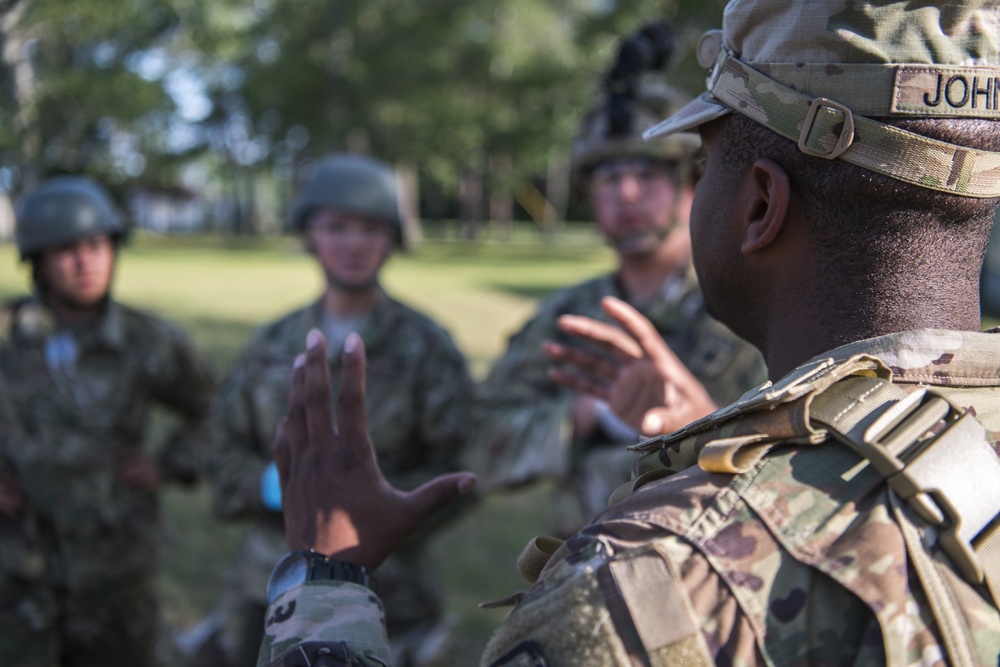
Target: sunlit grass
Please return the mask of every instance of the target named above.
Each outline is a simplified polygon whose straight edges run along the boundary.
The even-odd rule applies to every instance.
[[[237,353],[252,328],[317,298],[322,288],[321,274],[294,239],[235,241],[218,238],[156,239],[139,237],[121,253],[114,291],[119,300],[157,313],[186,328],[222,373]],[[383,274],[383,284],[392,295],[426,313],[450,330],[478,378],[503,349],[507,338],[532,314],[538,299],[552,290],[604,272],[611,266],[611,254],[592,237],[581,231],[564,243],[522,242],[507,244],[424,243],[416,251],[392,257]],[[488,499],[445,531],[436,546],[444,563],[451,611],[459,616],[464,635],[454,664],[474,663],[476,655],[504,611],[479,611],[477,603],[502,596],[524,586],[514,570],[514,560],[529,538],[546,527],[544,507],[547,492],[543,489]],[[240,526],[220,525],[210,517],[208,492],[203,486],[193,492],[170,489],[164,495],[165,519],[162,594],[164,618],[171,628],[187,629],[211,610],[218,597],[224,571],[239,540]],[[0,245],[0,297],[7,299],[26,293],[30,276],[10,245]],[[155,431],[162,432],[163,418]]]

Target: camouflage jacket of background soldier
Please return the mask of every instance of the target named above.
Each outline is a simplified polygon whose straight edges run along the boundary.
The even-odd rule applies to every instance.
[[[637,442],[599,433],[585,442],[572,442],[572,406],[578,395],[548,378],[551,361],[542,353],[541,344],[548,339],[570,345],[574,342],[557,328],[558,317],[568,313],[608,322],[600,301],[606,296],[626,298],[614,273],[559,291],[543,303],[534,318],[511,338],[507,351],[496,363],[479,391],[475,445],[469,448],[469,466],[480,473],[482,487],[516,485],[540,478],[564,480],[573,478],[583,504],[584,520],[606,508],[609,492],[627,480],[633,456],[623,446]],[[731,402],[766,378],[765,366],[757,350],[706,314],[693,270],[666,284],[660,296],[641,310],[680,359],[720,406]]]
[[[159,535],[157,494],[135,490],[117,481],[116,462],[125,450],[144,450],[152,406],[168,408],[180,421],[155,454],[165,479],[189,483],[197,478],[207,440],[207,422],[214,380],[188,337],[162,320],[112,301],[98,320],[73,333],[77,351],[75,363],[47,364],[44,345],[54,332],[53,315],[34,298],[7,305],[0,313],[0,374],[4,379],[11,416],[17,424],[5,425],[0,447],[0,458],[18,477],[28,498],[29,514],[16,523],[35,535],[6,535],[0,554],[0,572],[24,578],[36,578],[77,592],[153,571]]]
[[[358,333],[365,343],[367,356],[366,403],[372,439],[387,480],[401,488],[410,489],[440,473],[458,468],[472,386],[465,361],[446,331],[421,314],[382,294]],[[262,471],[271,462],[274,433],[286,409],[293,360],[304,348],[307,331],[322,327],[322,306],[319,301],[257,331],[229,373],[219,393],[213,419],[217,452],[212,460],[215,509],[224,517],[252,519],[244,549],[238,555],[240,582],[248,598],[264,603],[264,589],[271,569],[286,550],[281,514],[265,509],[260,500],[259,482]],[[416,617],[425,617],[441,599],[433,576],[437,569],[424,562],[421,540],[415,540],[390,561],[378,581],[383,592],[396,589]],[[340,349],[329,352],[334,396],[339,382]]]
[[[944,657],[937,632],[929,625],[928,606],[915,577],[884,481],[846,446],[828,437],[801,445],[803,424],[772,418],[785,412],[769,409],[740,413],[731,407],[717,412],[697,437],[674,437],[641,459],[636,471],[659,478],[638,487],[557,550],[530,589],[509,599],[517,604],[487,648],[482,664],[611,665],[891,665],[940,664]],[[845,345],[804,365],[775,385],[737,403],[744,407],[793,386],[809,390],[853,366],[892,381],[889,387],[912,391],[928,384],[959,408],[973,407],[994,449],[1000,426],[1000,351],[993,334],[920,329]],[[313,583],[289,590],[272,604],[259,666],[291,666],[303,655],[310,662],[323,649],[332,657],[324,665],[381,665],[387,658],[379,604],[364,587],[344,582]],[[1000,618],[984,587],[974,588],[954,574],[939,551],[934,561],[953,590],[960,619],[978,650],[970,664],[995,665],[1000,648]],[[776,447],[739,474],[703,471],[713,445],[766,431],[777,437]]]

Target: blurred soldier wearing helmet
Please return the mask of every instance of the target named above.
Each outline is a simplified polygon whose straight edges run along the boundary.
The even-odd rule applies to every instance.
[[[696,175],[697,137],[684,135],[653,143],[643,141],[642,133],[689,99],[666,84],[660,72],[674,48],[674,38],[666,24],[650,24],[622,43],[615,66],[605,75],[603,99],[587,113],[572,147],[572,173],[576,191],[587,198],[598,229],[615,252],[619,264],[613,273],[561,290],[546,300],[525,327],[510,339],[509,346],[479,390],[478,439],[469,450],[473,469],[484,471],[483,485],[512,485],[540,478],[555,479],[563,490],[557,502],[557,529],[569,535],[587,518],[606,507],[609,494],[628,478],[633,455],[625,449],[642,435],[666,433],[733,400],[764,379],[764,366],[757,351],[706,314],[691,264],[688,219]],[[596,397],[561,386],[559,371],[545,354],[548,342],[567,342],[568,336],[558,328],[560,316],[573,315],[609,320],[601,304],[608,295],[627,301],[648,317],[676,356],[672,381],[673,402],[668,409],[631,414],[611,396]]]
[[[283,518],[276,470],[271,449],[275,430],[285,410],[293,363],[311,328],[325,332],[330,368],[336,385],[342,347],[349,332],[358,332],[368,346],[371,360],[366,377],[373,438],[390,481],[411,486],[457,466],[471,382],[464,359],[447,332],[427,317],[389,297],[379,284],[379,272],[393,249],[403,245],[403,229],[396,176],[392,168],[370,157],[339,153],[319,160],[300,190],[291,210],[291,224],[325,275],[326,288],[319,300],[258,329],[227,375],[214,410],[217,453],[213,472],[215,509],[224,518],[249,520],[247,537],[232,570],[221,633],[215,642],[232,665],[248,665],[255,659],[264,629],[264,585],[272,567],[284,551]],[[446,630],[442,621],[443,603],[438,570],[425,553],[426,540],[415,540],[390,561],[377,583],[380,593],[396,602],[387,619],[397,661],[402,665],[433,664],[436,642]]]
[[[200,466],[213,381],[198,353],[185,335],[164,321],[114,301],[110,294],[118,248],[125,235],[125,225],[105,191],[88,177],[62,176],[45,181],[19,201],[16,241],[22,260],[31,263],[35,294],[7,305],[0,313],[0,374],[6,383],[10,409],[0,441],[0,458],[8,472],[0,478],[0,515],[5,515],[0,555],[0,665],[153,665],[158,620],[154,583],[159,537],[157,492],[165,482],[194,483]],[[180,419],[177,429],[155,452],[146,447],[149,414],[152,407],[168,408]],[[23,530],[19,534],[5,521],[16,521]]]
[[[930,3],[901,0],[731,0],[720,30],[704,35],[697,55],[709,74],[705,93],[647,133],[650,138],[697,129],[708,160],[691,211],[693,255],[708,308],[764,351],[772,381],[700,421],[639,446],[633,481],[615,494],[617,502],[564,544],[537,574],[485,651],[482,665],[996,665],[1000,652],[1000,340],[997,329],[981,332],[978,277],[1000,194],[1000,1],[983,0]],[[323,368],[314,352],[307,352],[301,392],[292,396],[289,421],[276,446],[296,512],[287,516],[290,549],[314,548],[340,567],[375,567],[423,513],[465,489],[470,478],[452,474],[395,503],[370,474],[333,474],[312,486],[300,472],[303,455],[316,470],[367,451],[360,413],[344,408],[338,416],[342,437],[309,427],[321,418],[311,404],[324,405]],[[376,601],[362,603],[369,590],[332,575],[329,583],[282,587],[269,616],[276,621],[259,665],[291,665],[330,650],[332,665],[382,664]],[[657,351],[657,341],[643,334],[643,318],[624,312],[636,366]],[[345,357],[345,366],[363,370],[363,350]],[[355,375],[344,373],[347,396],[358,390]],[[604,349],[621,351],[631,347],[623,340]],[[316,510],[336,506],[336,517]]]

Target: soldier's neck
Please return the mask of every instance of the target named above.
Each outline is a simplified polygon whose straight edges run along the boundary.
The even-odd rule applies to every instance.
[[[618,276],[628,302],[636,306],[642,307],[652,301],[661,291],[667,281],[687,269],[690,262],[690,242],[685,234],[670,234],[654,253],[646,255],[632,255],[620,257]]]
[[[811,304],[773,309],[766,328],[765,340],[759,345],[767,362],[770,379],[777,380],[807,360],[845,344],[889,334],[925,328],[970,331],[981,331],[978,293],[947,296],[938,293],[924,295],[898,294],[890,298],[883,298],[867,307],[862,299],[846,300],[813,300]]]
[[[323,297],[323,307],[326,312],[335,317],[346,318],[364,315],[371,311],[381,290],[377,285],[361,290],[354,290],[344,289],[335,285],[328,285]]]
[[[91,323],[102,315],[107,307],[108,300],[107,296],[97,303],[86,305],[51,294],[42,295],[42,300],[52,313],[58,329],[79,329]]]

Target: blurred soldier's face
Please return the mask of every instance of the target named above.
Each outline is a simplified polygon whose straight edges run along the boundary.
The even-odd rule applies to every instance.
[[[102,234],[84,238],[69,244],[47,248],[41,253],[41,271],[48,296],[72,307],[85,308],[98,304],[108,293],[113,274],[115,258],[115,250],[114,243],[108,235]]]
[[[592,211],[599,229],[622,257],[639,256],[655,253],[670,232],[686,223],[689,211],[681,210],[677,179],[669,165],[642,158],[625,158],[600,163],[592,172],[588,183]]]
[[[348,290],[368,290],[376,284],[378,273],[392,246],[392,233],[388,223],[331,209],[319,209],[309,216],[305,231],[308,246],[318,259],[330,284]]]

